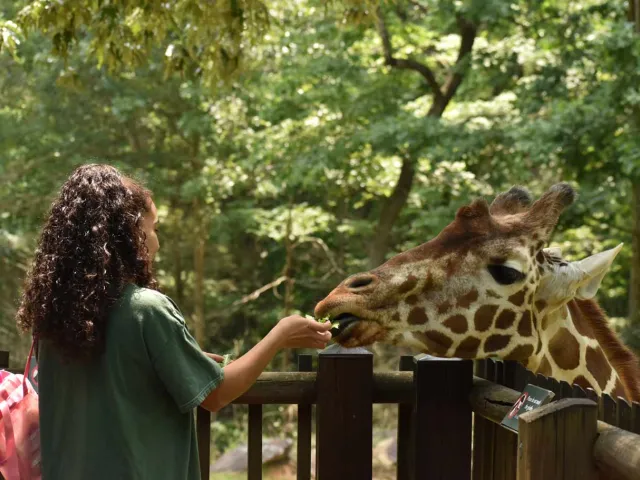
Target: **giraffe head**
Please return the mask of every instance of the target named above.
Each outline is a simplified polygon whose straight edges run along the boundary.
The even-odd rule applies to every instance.
[[[433,240],[396,256],[371,271],[349,276],[315,307],[316,317],[329,316],[340,325],[334,339],[345,347],[352,347],[384,342],[406,345],[436,356],[479,359],[491,356],[524,361],[541,349],[540,324],[544,316],[575,298],[592,299],[620,247],[576,262],[565,262],[556,250],[544,248],[563,210],[574,201],[576,194],[570,185],[563,183],[553,186],[535,202],[524,188],[517,187],[497,196],[491,205],[481,199],[459,209],[454,220]]]

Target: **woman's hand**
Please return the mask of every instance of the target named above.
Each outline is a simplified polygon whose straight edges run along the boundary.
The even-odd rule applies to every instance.
[[[332,328],[330,322],[321,323],[298,315],[294,315],[282,318],[274,328],[273,331],[278,337],[281,348],[308,348],[323,349],[331,339],[331,333],[328,331]]]
[[[223,363],[224,361],[224,357],[220,355],[206,352],[204,353],[210,358],[219,363]]]

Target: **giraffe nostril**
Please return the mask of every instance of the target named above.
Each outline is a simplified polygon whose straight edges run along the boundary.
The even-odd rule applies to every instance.
[[[355,277],[351,279],[347,282],[346,287],[351,290],[355,290],[371,285],[374,281],[374,276],[369,274],[363,274]]]

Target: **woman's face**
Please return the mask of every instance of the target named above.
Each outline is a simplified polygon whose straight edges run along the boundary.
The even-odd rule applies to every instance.
[[[150,259],[152,262],[159,249],[159,241],[157,235],[158,216],[156,207],[153,201],[150,198],[149,203],[149,208],[144,212],[141,225],[146,237],[146,247],[147,247]]]

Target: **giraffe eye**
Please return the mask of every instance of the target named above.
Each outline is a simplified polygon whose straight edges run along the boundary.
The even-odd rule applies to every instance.
[[[525,275],[521,272],[513,268],[509,267],[505,265],[489,265],[488,268],[489,272],[492,276],[496,282],[502,285],[510,285],[522,280],[525,278]]]

